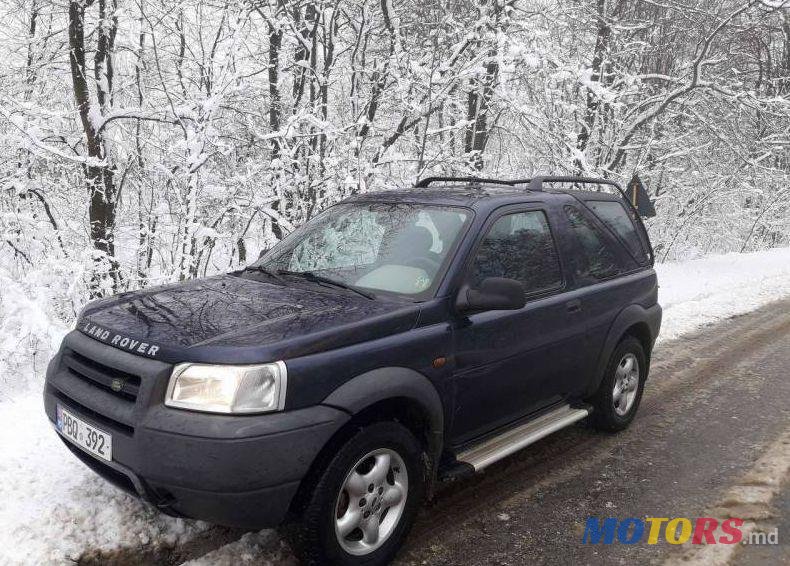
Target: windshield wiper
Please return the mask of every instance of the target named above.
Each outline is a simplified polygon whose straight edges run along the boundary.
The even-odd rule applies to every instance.
[[[242,272],[247,272],[249,271],[262,273],[278,281],[282,282],[282,279],[278,273],[273,270],[266,268],[261,265],[250,265],[243,268]]]
[[[284,275],[298,277],[302,278],[308,281],[321,284],[325,284],[351,291],[370,300],[375,300],[375,295],[359,288],[315,273],[310,271],[299,272],[281,269],[276,271],[278,275]]]

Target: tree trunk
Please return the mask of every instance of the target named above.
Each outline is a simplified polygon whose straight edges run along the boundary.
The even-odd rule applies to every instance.
[[[268,28],[269,47],[268,52],[268,88],[270,97],[269,106],[269,125],[271,132],[279,132],[281,127],[282,113],[282,106],[279,79],[280,56],[283,34],[282,30],[276,27],[269,21]],[[280,137],[273,137],[271,141],[271,154],[272,160],[279,158],[281,154]],[[272,219],[271,224],[273,234],[279,240],[283,239],[286,235],[281,225],[276,220]],[[273,209],[280,212],[282,196],[272,204]],[[281,182],[275,182],[276,190],[281,191]],[[239,248],[241,258],[242,248]]]
[[[591,68],[590,82],[604,83],[606,69],[606,59],[610,49],[612,31],[606,12],[606,0],[597,0],[597,33]],[[586,91],[586,109],[582,128],[577,137],[577,149],[582,153],[587,150],[596,119],[599,112],[600,100],[592,88],[588,87]],[[583,168],[583,161],[577,157],[575,165],[581,172]]]
[[[93,297],[104,295],[102,281],[110,276],[113,291],[117,290],[119,280],[118,265],[115,258],[114,231],[116,216],[116,188],[114,180],[114,169],[107,162],[108,157],[102,132],[94,121],[95,117],[101,117],[101,110],[92,111],[90,92],[86,78],[87,73],[85,55],[84,21],[85,9],[91,2],[84,3],[77,0],[71,0],[69,7],[69,25],[70,65],[73,90],[85,136],[88,161],[83,167],[89,199],[89,215],[91,244],[96,251],[94,269],[90,284]],[[101,61],[106,65],[111,59],[111,44],[114,33],[107,34],[100,32],[99,46],[97,50],[96,61]],[[110,89],[112,77],[111,64],[105,69],[106,85],[100,87],[100,105],[109,104]],[[104,4],[102,0],[100,10],[104,11]],[[96,69],[97,74],[103,71]]]
[[[493,45],[489,48],[483,76],[473,78],[470,82],[471,88],[467,97],[467,119],[472,125],[466,129],[464,148],[472,167],[480,172],[484,167],[484,154],[490,135],[491,106],[494,92],[499,76],[498,50],[496,42],[496,34],[493,34]],[[494,31],[500,28],[500,8],[497,0],[493,0],[491,17]]]

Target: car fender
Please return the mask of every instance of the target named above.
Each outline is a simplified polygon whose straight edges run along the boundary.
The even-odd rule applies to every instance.
[[[613,351],[623,336],[630,327],[636,324],[643,323],[649,328],[651,349],[660,328],[662,311],[658,304],[646,308],[638,304],[632,304],[622,310],[611,325],[596,365],[593,382],[587,392],[588,396],[594,394],[603,379],[606,368]],[[650,351],[645,354],[650,358]]]
[[[366,372],[346,382],[327,397],[322,404],[342,409],[354,415],[379,402],[395,398],[406,398],[416,403],[422,408],[430,427],[427,435],[429,452],[434,468],[441,454],[444,429],[444,411],[441,399],[435,387],[427,377],[417,371],[403,367],[385,367]]]

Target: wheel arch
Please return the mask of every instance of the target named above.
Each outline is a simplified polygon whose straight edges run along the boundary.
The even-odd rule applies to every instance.
[[[661,320],[661,308],[657,305],[647,308],[637,304],[633,304],[622,310],[611,325],[597,362],[594,378],[586,394],[591,396],[597,390],[603,378],[610,357],[619,342],[626,336],[632,336],[639,340],[642,345],[649,366],[653,345],[657,336]]]
[[[437,389],[429,379],[417,371],[403,367],[387,367],[373,370],[362,374],[346,382],[324,399],[323,404],[344,410],[355,417],[382,403],[404,403],[420,412],[429,428],[429,435],[442,437],[444,429],[444,408]],[[430,447],[435,448],[436,438],[428,441]]]
[[[439,393],[427,377],[417,371],[400,367],[387,367],[366,372],[346,382],[323,400],[322,404],[342,410],[350,414],[351,418],[339,428],[325,444],[313,461],[291,505],[291,515],[295,517],[300,512],[307,500],[311,489],[321,472],[341,445],[357,430],[367,424],[382,421],[395,421],[407,428],[423,446],[427,456],[425,464],[426,492],[431,495],[443,446],[444,424],[444,411]]]
[[[648,362],[649,363],[651,356],[652,346],[654,341],[649,327],[646,322],[640,321],[632,324],[624,331],[618,342],[627,336],[631,336],[637,339],[641,344]]]

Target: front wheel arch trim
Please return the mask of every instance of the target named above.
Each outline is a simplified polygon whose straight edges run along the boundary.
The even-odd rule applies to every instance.
[[[428,454],[430,465],[430,477],[433,482],[443,447],[444,429],[444,407],[438,392],[429,379],[417,371],[402,367],[388,367],[368,371],[350,380],[338,388],[322,401],[322,404],[343,410],[353,416],[378,403],[398,398],[406,398],[421,407],[430,429],[426,432]]]
[[[346,442],[351,429],[355,422],[354,417],[376,404],[396,399],[405,399],[421,407],[430,430],[426,431],[426,494],[431,498],[436,480],[440,458],[443,449],[444,427],[444,414],[441,399],[434,385],[422,373],[403,367],[387,367],[369,371],[352,378],[339,387],[323,400],[321,404],[344,412],[349,415],[315,456],[292,501],[289,511],[289,521],[298,518],[325,463],[330,459],[333,452],[341,443]]]

